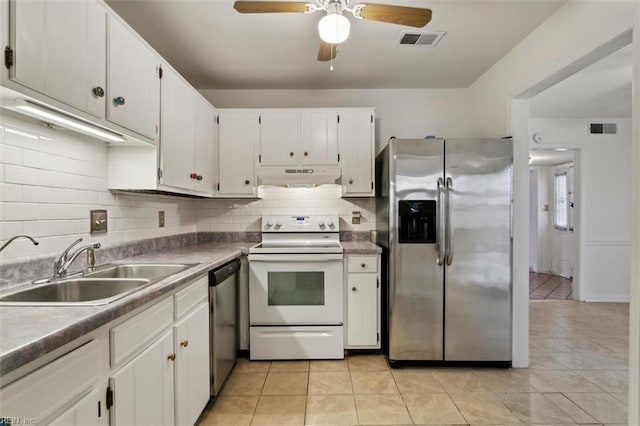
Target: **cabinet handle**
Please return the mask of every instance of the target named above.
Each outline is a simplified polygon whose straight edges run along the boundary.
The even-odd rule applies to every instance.
[[[294,156],[294,152],[290,152],[289,154],[291,158],[292,157]]]
[[[113,100],[114,105],[118,106],[121,105],[125,105],[125,98],[121,96],[117,96],[119,97],[115,97]]]
[[[171,361],[175,361],[176,357],[175,353],[171,353],[173,354],[168,355],[167,359]]]
[[[361,268],[365,268],[366,267],[366,263],[361,263],[360,267],[361,265]]]
[[[308,152],[305,151],[304,154],[305,158],[306,157],[308,156]]]
[[[353,179],[349,179],[348,183],[351,184],[353,184]]]
[[[248,180],[246,180],[244,181],[245,185],[249,185],[250,183],[250,181]]]
[[[197,181],[201,181],[203,180],[203,176],[201,175],[197,175],[196,179]]]
[[[188,343],[189,344],[188,340],[183,340],[185,341],[180,342],[180,346],[185,347],[185,348],[188,347]]]
[[[100,98],[104,97],[104,95],[105,93],[103,88],[99,86],[92,88],[92,94],[96,97]]]
[[[355,292],[357,291],[357,288],[356,287],[352,287],[352,291]]]

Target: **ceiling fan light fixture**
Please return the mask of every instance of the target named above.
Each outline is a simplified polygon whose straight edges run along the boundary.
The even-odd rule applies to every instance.
[[[350,31],[350,22],[336,7],[334,10],[330,10],[318,23],[318,30],[321,39],[327,43],[332,44],[339,44],[343,42],[348,38]]]

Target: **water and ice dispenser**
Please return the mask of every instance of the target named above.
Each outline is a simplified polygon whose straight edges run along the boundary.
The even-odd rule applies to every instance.
[[[437,208],[435,200],[400,200],[398,209],[399,215],[398,221],[399,233],[399,243],[432,244],[436,244],[436,212]]]

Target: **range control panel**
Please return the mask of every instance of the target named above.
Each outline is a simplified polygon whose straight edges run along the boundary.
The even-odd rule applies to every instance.
[[[339,232],[339,215],[293,215],[275,215],[263,216],[262,221],[262,232],[268,232]]]

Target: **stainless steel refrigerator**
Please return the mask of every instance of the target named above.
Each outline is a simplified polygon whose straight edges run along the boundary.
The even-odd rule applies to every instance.
[[[405,361],[466,362],[488,362],[508,366],[511,358],[512,308],[512,141],[508,139],[482,140],[392,139],[376,160],[377,200],[377,241],[383,248],[385,262],[387,319],[386,324],[388,355],[391,365]]]

